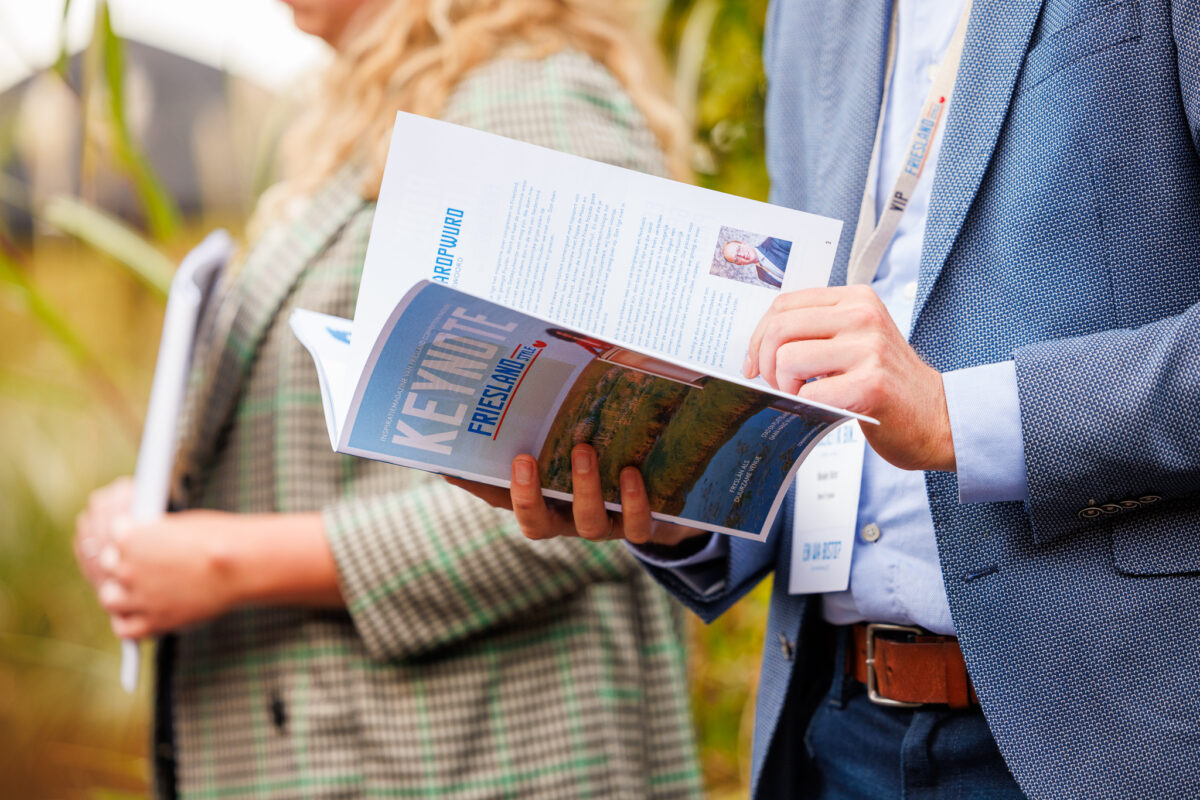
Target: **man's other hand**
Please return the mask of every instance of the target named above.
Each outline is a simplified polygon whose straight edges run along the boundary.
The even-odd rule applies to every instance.
[[[907,342],[876,293],[867,286],[811,288],[779,295],[752,334],[743,374],[750,378],[760,375],[773,387],[804,398],[874,417],[882,424],[861,426],[868,441],[880,456],[901,469],[955,471],[955,457],[945,396],[940,373],[925,363]]]

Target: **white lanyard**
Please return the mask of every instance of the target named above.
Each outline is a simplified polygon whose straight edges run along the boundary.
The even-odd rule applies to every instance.
[[[866,438],[854,422],[835,430],[815,448],[796,475],[792,560],[789,577],[789,592],[794,595],[844,591],[848,588],[852,552],[854,545]],[[877,226],[875,218],[875,190],[884,116],[886,112],[896,43],[896,18],[893,14],[882,106],[858,224],[853,244],[847,283],[871,283],[921,175],[931,143],[943,117],[959,65],[971,4],[968,0],[923,108],[922,118],[915,129],[905,163]]]
[[[870,284],[874,279],[881,261],[920,179],[939,125],[943,121],[960,63],[972,1],[967,1],[923,107],[921,117],[915,127],[901,171],[878,222],[875,217],[877,174],[880,157],[883,122],[886,114],[896,48],[897,24],[894,5],[885,76],[885,84],[873,150],[849,262],[846,284]]]

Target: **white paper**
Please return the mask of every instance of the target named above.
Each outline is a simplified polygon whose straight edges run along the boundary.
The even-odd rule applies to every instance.
[[[341,436],[341,427],[345,420],[355,383],[347,378],[346,363],[349,356],[350,336],[353,326],[352,321],[304,309],[295,309],[289,320],[290,328],[313,357],[318,376],[327,428],[333,449],[338,449]]]
[[[856,527],[863,461],[865,452],[865,438],[858,423],[850,421],[833,430],[811,451],[796,476],[792,559],[789,581],[789,594],[804,594],[843,591],[848,587]]]
[[[749,284],[713,274],[722,264],[717,244],[736,231],[791,244],[783,290],[827,285],[842,222],[632,171],[435,120],[401,113],[397,118],[367,254],[354,322],[356,335],[351,345],[350,372],[360,374],[383,325],[399,300],[420,279],[436,280],[514,309],[701,366],[722,377],[739,378],[750,334],[779,290],[761,283]]]
[[[197,324],[220,271],[232,252],[233,244],[228,234],[220,230],[212,233],[185,257],[174,277],[170,288],[150,398],[135,470],[133,503],[130,516],[136,521],[152,520],[167,511],[170,481],[177,442],[177,427],[194,347]],[[138,683],[139,653],[136,641],[124,640],[122,644],[121,682],[126,691],[132,692]]]

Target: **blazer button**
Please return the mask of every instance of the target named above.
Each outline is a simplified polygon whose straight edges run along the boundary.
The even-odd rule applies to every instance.
[[[1078,512],[1078,516],[1082,519],[1086,520],[1095,518],[1103,515],[1104,513],[1100,507],[1094,506],[1088,506]]]
[[[278,691],[272,693],[269,708],[274,725],[279,732],[283,732],[286,728],[287,722],[287,716],[285,704]]]
[[[1120,504],[1114,503],[1106,503],[1100,507],[1103,513],[1109,515],[1120,513],[1123,510]]]
[[[1143,505],[1149,505],[1157,502],[1162,499],[1161,496],[1150,494],[1146,494],[1136,499]]]
[[[779,633],[778,636],[780,643],[782,653],[785,659],[792,662],[794,655],[794,646],[783,633]]]

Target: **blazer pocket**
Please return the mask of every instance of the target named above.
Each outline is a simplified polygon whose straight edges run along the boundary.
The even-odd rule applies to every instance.
[[[1089,56],[1141,36],[1141,21],[1136,0],[1119,0],[1097,10],[1090,15],[1070,23],[1050,35],[1038,44],[1026,55],[1022,82],[1032,88],[1069,66]]]
[[[1168,500],[1150,510],[1133,512],[1128,516],[1114,519],[1112,523],[1112,546],[1115,564],[1118,571],[1128,575],[1175,575],[1200,574],[1200,500]]]

